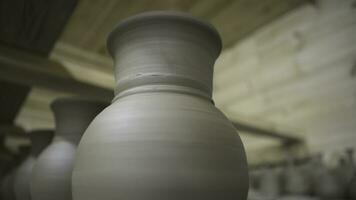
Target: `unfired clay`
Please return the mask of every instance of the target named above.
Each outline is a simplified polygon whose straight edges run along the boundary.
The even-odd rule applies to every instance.
[[[246,200],[248,187],[248,173],[245,152],[241,140],[234,127],[224,115],[213,104],[211,99],[212,89],[213,65],[221,50],[221,42],[217,31],[208,24],[185,14],[173,12],[151,12],[132,17],[121,23],[111,34],[108,41],[108,48],[115,61],[116,95],[111,105],[98,115],[88,127],[79,145],[73,175],[73,200],[225,200]]]

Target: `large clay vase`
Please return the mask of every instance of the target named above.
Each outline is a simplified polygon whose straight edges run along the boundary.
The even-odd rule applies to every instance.
[[[97,114],[105,108],[106,104],[99,102],[70,98],[54,100],[51,106],[54,113],[56,125],[55,137],[53,141],[40,155],[33,170],[31,189],[32,200],[72,200],[71,183],[71,179],[77,144],[78,144],[81,137],[87,127]]]
[[[27,158],[16,170],[14,180],[14,188],[16,200],[29,200],[31,199],[30,194],[30,185],[32,173],[32,170],[38,156],[47,145],[51,142],[53,135],[53,131],[49,130],[38,130],[30,133],[29,134],[32,145],[31,148],[31,152],[29,156]]]
[[[115,97],[111,105],[98,115],[89,126],[79,144],[73,175],[73,200],[159,200],[222,200],[246,200],[248,190],[248,171],[244,147],[234,127],[223,114],[214,105],[211,99],[212,89],[213,65],[221,50],[221,42],[218,34],[213,27],[188,15],[174,12],[151,12],[132,17],[121,23],[110,35],[108,41],[109,52],[114,57],[116,82]]]

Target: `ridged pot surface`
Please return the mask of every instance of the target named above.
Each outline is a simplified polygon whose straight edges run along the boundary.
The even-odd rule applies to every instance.
[[[55,137],[53,141],[40,155],[33,170],[31,186],[31,192],[32,200],[72,200],[71,179],[75,156],[76,148],[82,135],[89,124],[92,120],[105,106],[103,103],[80,99],[72,98],[63,98],[57,100],[52,103],[52,109],[54,113],[56,124],[56,128]]]
[[[233,126],[227,119],[211,102],[211,92],[213,65],[220,51],[221,45],[217,32],[206,24],[186,15],[168,12],[154,12],[133,17],[124,22],[115,29],[109,39],[109,50],[115,59],[116,84],[116,96],[112,104],[97,116],[89,126],[79,144],[72,180],[73,181],[73,200],[139,200],[143,199],[148,200],[195,200],[199,199],[210,200],[241,200],[246,199],[248,187],[248,175],[245,152],[241,141]]]

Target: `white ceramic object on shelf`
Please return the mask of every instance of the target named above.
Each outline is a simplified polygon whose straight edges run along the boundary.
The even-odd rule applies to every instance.
[[[163,199],[168,200],[246,200],[249,182],[247,164],[244,148],[240,138],[232,124],[214,105],[211,100],[212,90],[213,66],[221,50],[221,42],[217,31],[210,25],[185,14],[174,12],[151,12],[132,17],[121,23],[111,34],[108,40],[109,53],[114,57],[116,82],[115,97],[111,105],[96,117],[85,132],[79,145],[73,175],[73,200],[136,200],[140,199],[151,200]]]
[[[6,175],[1,181],[1,195],[0,199],[3,200],[17,200],[15,199],[14,186],[14,180],[17,166],[21,164],[26,158],[29,154],[29,150],[30,150],[29,146],[21,146],[19,147],[19,151],[15,156],[14,154],[14,158],[11,162],[8,167],[9,167],[6,173]]]
[[[51,106],[54,113],[56,125],[55,136],[53,141],[40,155],[33,170],[33,173],[31,185],[31,192],[32,200],[72,200],[71,179],[75,156],[76,148],[82,135],[89,124],[99,112],[103,110],[107,105],[101,102],[97,102],[89,100],[74,98],[62,98],[54,101]]]
[[[348,153],[348,157],[351,163],[353,169],[353,173],[352,173],[351,177],[347,190],[347,194],[350,199],[355,200],[356,200],[356,164],[354,158],[354,149],[349,149],[347,153]]]
[[[31,153],[22,163],[16,170],[14,176],[14,188],[15,196],[16,200],[31,200],[30,191],[30,186],[33,167],[34,166],[39,155],[47,145],[51,142],[53,135],[53,131],[49,130],[37,130],[29,133],[30,138],[31,142]]]
[[[313,186],[314,194],[322,199],[329,199],[333,200],[338,199],[343,199],[345,194],[345,190],[344,185],[339,184],[337,175],[335,174],[333,170],[327,167],[322,161],[321,157],[320,156],[314,166],[316,170],[317,169],[313,175]]]

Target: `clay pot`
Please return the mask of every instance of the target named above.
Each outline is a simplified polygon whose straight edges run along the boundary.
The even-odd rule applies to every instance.
[[[14,186],[14,182],[15,170],[19,164],[21,164],[25,159],[28,156],[30,148],[27,146],[21,146],[19,149],[19,153],[15,154],[14,159],[13,158],[11,162],[7,167],[6,174],[4,178],[1,181],[1,200],[15,200]]]
[[[308,168],[305,166],[295,166],[295,164],[291,161],[290,161],[287,166],[284,172],[283,179],[284,193],[289,195],[296,196],[310,195],[312,191],[312,187],[311,180],[308,175]]]
[[[338,178],[337,176],[332,169],[326,167],[323,163],[321,159],[321,157],[317,158],[319,159],[318,163],[315,163],[315,169],[317,169],[313,175],[313,184],[314,194],[322,199],[328,199],[332,200],[337,199],[343,199],[345,190],[343,185],[338,184]]]
[[[5,135],[1,135],[1,132],[0,135],[0,181],[6,174],[8,170],[9,172],[9,168],[11,168],[11,164],[14,158],[14,156],[7,148],[5,144]]]
[[[353,149],[349,149],[347,153],[350,161],[352,165],[353,172],[351,176],[351,179],[349,183],[347,192],[348,197],[353,200],[356,200],[356,164],[354,160],[354,151]]]
[[[251,190],[251,189],[258,190],[260,186],[260,182],[261,176],[263,173],[263,169],[254,169],[256,170],[251,170],[249,171],[250,185],[250,192]]]
[[[348,195],[350,199],[355,200],[356,200],[356,173],[353,174],[355,175],[353,175],[348,188]]]
[[[15,173],[14,176],[14,188],[16,200],[30,200],[30,185],[32,173],[32,170],[38,156],[47,145],[51,142],[53,135],[53,131],[49,130],[36,130],[38,131],[33,131],[29,134],[32,145],[31,148],[31,152],[30,154],[24,162],[17,168]]]
[[[320,200],[320,198],[316,197],[307,196],[293,195],[286,195],[288,196],[283,196],[276,199],[277,200]]]
[[[259,190],[260,194],[264,196],[265,199],[275,199],[280,196],[282,191],[281,182],[281,169],[277,168],[272,168],[274,169],[265,169],[261,176],[260,181]]]
[[[82,135],[89,124],[99,112],[105,108],[106,104],[87,100],[70,98],[62,98],[54,101],[51,106],[55,116],[56,128],[54,140],[40,155],[33,170],[31,189],[32,200],[72,200],[71,184],[71,180],[76,148]]]
[[[247,200],[270,200],[264,197],[266,196],[261,195],[258,191],[251,187],[250,187],[248,192],[248,196]]]
[[[79,145],[73,175],[73,200],[111,200],[115,199],[126,200],[135,200],[139,199],[152,200],[162,199],[169,200],[219,200],[246,199],[248,188],[248,171],[244,147],[234,127],[223,114],[213,104],[211,99],[212,89],[213,65],[221,50],[221,43],[218,33],[209,25],[185,14],[173,12],[150,12],[130,18],[120,24],[111,34],[108,40],[108,48],[115,61],[116,95],[111,105],[95,118],[86,131]]]

